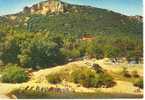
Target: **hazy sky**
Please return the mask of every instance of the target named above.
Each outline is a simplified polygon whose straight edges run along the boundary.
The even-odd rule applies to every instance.
[[[143,9],[143,0],[61,0],[63,1],[75,4],[88,5],[100,8],[103,8],[115,11],[116,12],[117,12],[127,15],[142,15]],[[0,15],[3,15],[15,13],[20,11],[26,6],[31,6],[33,4],[37,3],[41,1],[47,1],[45,0],[0,0]]]

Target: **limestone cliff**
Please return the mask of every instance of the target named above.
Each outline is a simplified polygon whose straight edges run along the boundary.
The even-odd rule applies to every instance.
[[[44,15],[48,13],[52,13],[56,12],[56,13],[60,12],[64,12],[64,7],[63,3],[59,0],[47,0],[47,1],[39,3],[40,4],[36,4],[31,7],[25,7],[24,9],[24,13],[39,14],[43,14]]]
[[[132,19],[137,20],[141,22],[143,21],[143,17],[141,16],[135,15],[137,16],[129,16],[129,19]]]

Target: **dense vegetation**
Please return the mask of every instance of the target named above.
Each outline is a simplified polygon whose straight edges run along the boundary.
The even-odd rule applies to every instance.
[[[113,78],[110,76],[104,73],[96,73],[95,71],[88,68],[83,67],[79,69],[75,69],[71,74],[71,78],[74,83],[78,83],[85,87],[103,87],[101,86],[108,87],[112,87],[115,83],[113,82]]]
[[[55,74],[51,74],[47,76],[47,81],[52,84],[57,84],[61,82],[62,82],[62,75],[59,73],[53,73]]]
[[[140,79],[134,83],[134,85],[142,89],[143,89],[144,85],[144,83],[143,79]]]
[[[60,33],[68,33],[80,35],[83,34],[119,34],[117,35],[123,34],[127,35],[128,34],[137,35],[141,35],[142,33],[142,23],[135,20],[131,20],[126,16],[122,15],[112,12],[105,10],[88,8],[84,10],[86,11],[77,12],[79,13],[73,12],[65,13],[54,15],[41,16],[41,15],[32,16],[28,21],[28,25],[27,27],[28,31],[33,32],[44,32]]]
[[[75,64],[71,70],[71,68],[66,70],[66,69],[56,73],[52,73],[47,76],[46,78],[49,83],[56,84],[61,83],[63,80],[73,82],[77,84],[79,84],[85,87],[103,87],[101,86],[106,87],[111,87],[115,85],[115,82],[114,82],[112,77],[104,72],[102,68],[101,67],[101,72],[96,72],[94,69],[83,66],[75,66]]]
[[[7,65],[2,74],[1,81],[5,83],[20,83],[28,81],[29,78],[28,75],[23,69],[16,65]]]
[[[90,58],[94,58],[95,56],[98,60],[99,59],[106,57],[117,60],[125,56],[128,60],[133,59],[140,61],[143,55],[142,56],[143,49],[142,44],[142,40],[140,40],[134,37],[127,37],[129,36],[119,37],[115,38],[115,36],[110,36],[98,35],[94,41],[85,41],[81,40],[75,36],[70,34],[55,34],[47,33],[43,34],[39,33],[33,33],[25,32],[21,33],[17,32],[15,33],[4,34],[6,35],[2,38],[0,47],[0,58],[3,62],[4,64],[11,63],[18,64],[24,67],[31,67],[35,69],[35,68],[52,66],[53,65],[62,64],[69,61],[70,59],[75,60],[76,58],[80,58],[86,56]]]
[[[132,78],[130,77],[135,78],[140,78],[140,77],[139,73],[135,70],[131,72],[128,71],[127,68],[123,68],[122,72],[121,73],[124,77],[128,78]]]
[[[123,15],[110,11],[102,9],[90,7],[70,5],[68,5],[68,9],[62,13],[49,13],[46,15],[34,15],[22,13],[0,17],[0,58],[4,64],[10,63],[17,64],[24,67],[31,67],[35,69],[42,68],[59,64],[61,64],[84,57],[101,59],[105,57],[111,58],[115,63],[119,59],[124,57],[129,61],[133,59],[138,63],[140,62],[143,56],[143,48],[142,29],[143,23],[135,19],[131,19],[127,16]],[[85,41],[80,38],[85,34],[89,34],[93,36],[93,40],[89,41]],[[11,16],[15,16],[15,19],[11,19]]]

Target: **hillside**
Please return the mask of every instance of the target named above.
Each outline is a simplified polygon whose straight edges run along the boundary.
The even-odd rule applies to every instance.
[[[1,20],[0,24],[6,23],[8,26],[12,27],[26,30],[30,32],[39,32],[44,33],[48,32],[53,33],[69,33],[77,35],[84,34],[110,34],[125,35],[129,34],[134,35],[132,34],[141,35],[142,37],[143,29],[143,24],[141,20],[134,17],[131,17],[114,12],[109,10],[91,7],[89,6],[83,6],[68,4],[59,0],[47,0],[49,1],[42,2],[38,4],[36,4],[31,7],[25,7],[23,11],[19,13],[13,15],[9,15],[2,17],[3,21]]]
[[[25,66],[36,68],[37,66],[46,67],[49,65],[63,64],[71,60],[79,59],[84,57],[101,59],[107,57],[116,60],[125,57],[129,61],[133,59],[138,63],[142,62],[143,52],[143,26],[142,17],[136,16],[132,17],[124,15],[107,10],[88,6],[84,6],[74,5],[63,2],[59,0],[47,0],[47,1],[36,4],[31,7],[25,7],[24,10],[16,14],[0,17],[0,59],[3,63],[7,64],[8,63],[21,64],[21,66]],[[87,36],[92,37],[86,40]]]

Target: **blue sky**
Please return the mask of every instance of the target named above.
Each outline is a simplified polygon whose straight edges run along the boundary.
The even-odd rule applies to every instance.
[[[143,10],[143,0],[61,0],[63,1],[74,4],[87,5],[93,6],[94,7],[103,8],[115,11],[116,12],[117,12],[127,15],[144,15],[142,14]],[[30,6],[41,1],[47,1],[45,0],[0,0],[0,15],[3,15],[15,13],[20,11],[26,6]]]

